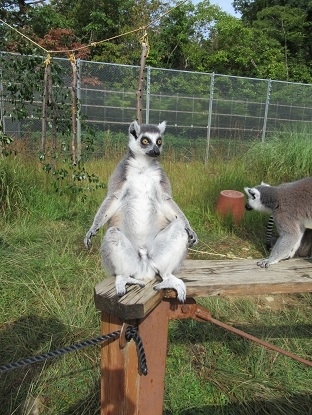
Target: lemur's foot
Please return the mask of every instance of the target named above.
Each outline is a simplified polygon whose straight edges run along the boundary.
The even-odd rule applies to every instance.
[[[270,264],[269,259],[262,259],[262,260],[257,262],[257,265],[262,268],[268,268]]]
[[[121,275],[117,275],[116,277],[115,284],[116,291],[118,296],[122,297],[125,293],[126,295],[126,285],[140,285],[138,286],[143,287],[146,285],[145,284],[142,280],[138,280],[134,278],[130,277],[126,277]]]
[[[178,300],[182,302],[185,302],[186,298],[186,287],[183,281],[173,275],[168,276],[170,277],[165,277],[162,282],[156,285],[155,285],[154,289],[156,290],[167,289],[172,289],[176,290]]]

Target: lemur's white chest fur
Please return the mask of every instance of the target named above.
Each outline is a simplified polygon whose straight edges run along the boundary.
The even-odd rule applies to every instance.
[[[167,223],[166,219],[162,212],[161,204],[163,203],[161,196],[161,187],[160,183],[161,177],[158,165],[154,164],[144,163],[143,160],[130,159],[127,169],[127,178],[123,185],[121,200],[121,210],[124,210],[126,213],[120,217],[120,221],[116,224],[127,236],[132,242],[135,241],[137,246],[141,248],[147,247],[151,241]]]

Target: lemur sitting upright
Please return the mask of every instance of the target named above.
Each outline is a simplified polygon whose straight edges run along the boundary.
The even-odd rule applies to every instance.
[[[101,246],[102,256],[102,264],[110,275],[116,276],[115,284],[117,293],[120,297],[126,293],[126,284],[137,284],[144,287],[144,282],[154,279],[157,275],[163,280],[155,286],[156,291],[166,288],[176,289],[178,300],[184,301],[186,297],[186,287],[182,280],[173,275],[179,268],[186,255],[188,246],[195,244],[197,240],[197,235],[192,229],[187,219],[172,197],[170,182],[157,160],[161,153],[163,142],[162,136],[167,123],[163,122],[158,125],[140,125],[135,121],[129,126],[129,139],[128,152],[124,159],[118,164],[109,181],[108,193],[96,214],[92,225],[87,233],[84,241],[87,248],[91,247],[91,237],[95,235],[101,226],[107,223],[108,227]]]

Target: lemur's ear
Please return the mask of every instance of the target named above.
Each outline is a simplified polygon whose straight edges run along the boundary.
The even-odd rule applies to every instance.
[[[166,121],[161,122],[163,123],[158,124],[158,128],[159,128],[161,134],[163,134],[166,128]]]
[[[249,190],[252,189],[248,187],[244,187],[244,190],[248,197],[249,194]]]
[[[244,187],[244,189],[248,197],[252,197],[252,199],[255,199],[256,197],[256,193],[254,189],[255,188]]]
[[[136,120],[132,122],[129,128],[129,133],[136,139],[138,138],[140,131],[140,127],[137,121]]]

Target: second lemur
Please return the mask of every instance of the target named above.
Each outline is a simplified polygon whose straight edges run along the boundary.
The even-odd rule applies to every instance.
[[[303,236],[301,240],[299,248],[295,251],[294,257],[312,257],[312,229],[306,228]],[[273,234],[273,229],[275,225],[273,216],[270,216],[266,228],[266,234],[265,241],[266,249],[270,252],[272,249],[278,238],[278,235]]]
[[[163,281],[153,287],[157,290],[168,288],[176,290],[178,299],[183,302],[186,297],[186,288],[184,282],[174,275],[179,269],[186,255],[188,246],[195,244],[197,240],[197,235],[192,229],[187,219],[172,197],[170,182],[157,160],[163,147],[163,135],[166,126],[165,122],[155,125],[138,124],[136,120],[129,126],[129,137],[128,152],[124,159],[118,164],[110,179],[108,187],[108,193],[96,214],[92,225],[87,233],[84,241],[87,248],[91,247],[91,239],[103,225],[107,223],[108,227],[101,246],[102,258],[102,264],[109,274],[116,277],[115,285],[117,294],[121,296],[125,294],[127,285],[137,284],[142,287],[147,282],[159,276]]]
[[[310,177],[293,182],[281,184],[280,186],[270,186],[263,183],[261,185],[251,188],[246,187],[245,191],[248,197],[246,209],[251,210],[252,209],[272,215],[279,236],[271,251],[269,257],[258,262],[259,267],[267,267],[284,259],[292,258],[300,246],[304,234],[307,229],[312,229],[312,177]],[[310,233],[307,241],[305,238],[305,249],[307,253],[310,247],[306,244],[311,242]]]

